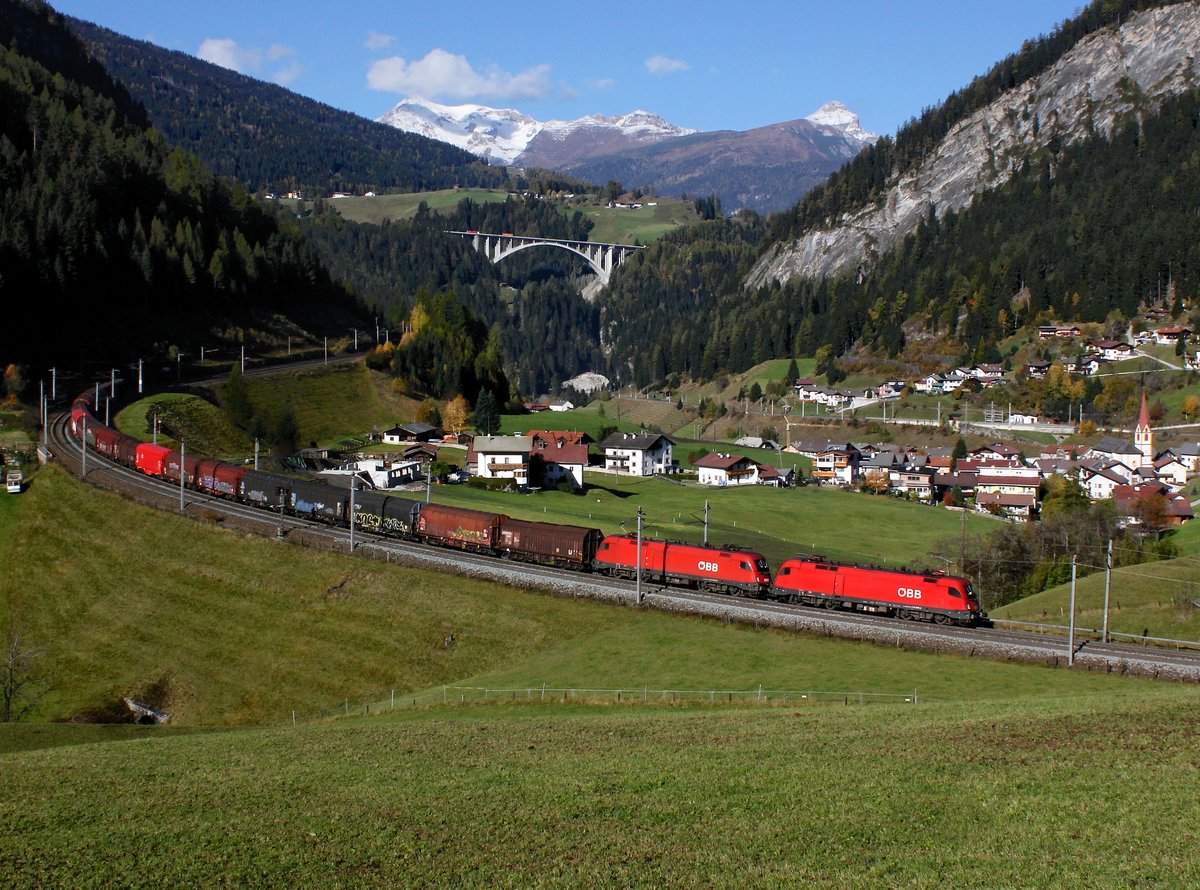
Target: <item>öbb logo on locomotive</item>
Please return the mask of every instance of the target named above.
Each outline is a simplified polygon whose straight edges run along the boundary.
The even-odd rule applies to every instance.
[[[69,428],[75,440],[107,459],[172,485],[301,519],[360,530],[369,534],[629,580],[639,577],[644,584],[702,589],[710,592],[824,608],[841,609],[945,624],[976,625],[987,620],[969,580],[934,571],[919,572],[839,563],[815,556],[784,559],[773,579],[764,555],[736,547],[714,547],[621,534],[605,536],[600,529],[515,519],[503,514],[417,501],[378,490],[356,490],[351,511],[351,492],[322,482],[263,472],[138,441],[95,419],[90,392],[72,403]]]

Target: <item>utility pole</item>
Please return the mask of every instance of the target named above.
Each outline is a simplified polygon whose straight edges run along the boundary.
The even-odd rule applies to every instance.
[[[1074,634],[1075,614],[1076,592],[1076,557],[1072,555],[1070,605],[1068,648],[1068,665],[1073,665],[1074,661]]]
[[[111,370],[110,390],[109,397],[115,397],[115,379],[116,369]]]
[[[105,403],[105,416],[106,426],[111,426],[110,417],[110,408],[111,398],[106,396]]]
[[[97,411],[99,410],[99,384],[98,381],[95,385],[94,406],[94,410]]]
[[[425,503],[431,503],[431,493],[432,475],[431,468],[432,460],[430,460],[429,466],[427,466],[425,474],[426,476],[426,496]]]
[[[81,453],[81,479],[86,479],[87,472],[86,465],[87,446],[86,437],[87,417],[86,412],[82,417],[82,425],[80,433]]]
[[[245,369],[245,347],[243,344],[241,347],[241,353],[240,370],[244,375]]]
[[[259,468],[259,455],[260,443],[258,438],[256,436],[254,444],[254,469],[257,471]]]
[[[1108,638],[1109,616],[1109,609],[1111,581],[1113,541],[1111,537],[1108,542],[1106,561],[1106,570],[1103,615],[1102,634],[1102,642],[1107,642]]]
[[[355,547],[355,526],[356,522],[355,509],[355,500],[356,478],[352,475],[350,481],[349,529],[350,529],[349,541],[350,553],[353,554]]]
[[[328,363],[328,346],[327,339],[328,341],[327,335],[324,339],[324,362],[326,366]]]
[[[57,401],[56,390],[56,385],[57,375],[56,366],[50,369],[52,373],[51,386],[51,401]]]
[[[704,504],[704,517],[703,540],[703,544],[707,547],[708,541],[709,513],[709,502],[707,499]]]
[[[184,511],[185,478],[186,474],[185,465],[186,467],[186,447],[185,443],[181,441],[180,446],[180,465],[179,469],[180,475],[180,512]]]
[[[643,601],[642,584],[642,530],[643,510],[639,505],[637,516],[637,543],[636,556],[637,560],[636,579],[636,603],[640,605]]]
[[[144,389],[143,364],[143,359],[138,359],[138,394],[142,396]]]
[[[353,348],[356,353],[358,350],[358,333],[356,327],[353,331],[354,340],[354,344]]]
[[[159,425],[159,417],[156,412],[153,417],[152,434],[152,443],[157,445],[157,441]]]

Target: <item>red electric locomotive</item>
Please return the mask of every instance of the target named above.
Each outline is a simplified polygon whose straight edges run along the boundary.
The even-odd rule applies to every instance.
[[[764,596],[769,590],[771,579],[765,558],[760,554],[734,548],[715,548],[649,539],[642,539],[642,577],[646,582],[692,587],[742,596]],[[633,579],[636,575],[638,541],[635,535],[611,535],[604,538],[597,550],[593,568],[598,573]]]
[[[941,574],[920,574],[890,569],[837,564],[814,558],[794,558],[785,561],[779,568],[772,589],[773,598],[783,601],[815,606],[894,615],[898,618],[931,621],[942,624],[974,625],[987,619],[967,579]]]

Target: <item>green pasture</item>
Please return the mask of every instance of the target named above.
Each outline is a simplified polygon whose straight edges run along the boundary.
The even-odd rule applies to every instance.
[[[502,203],[508,199],[508,193],[502,190],[470,189],[447,189],[427,192],[378,195],[374,197],[354,196],[328,200],[329,205],[345,218],[358,223],[381,224],[385,219],[404,220],[413,218],[423,201],[434,212],[454,209],[462,200],[469,199],[477,203]]]
[[[609,208],[604,206],[582,205],[561,205],[562,212],[569,214],[577,210],[593,221],[594,226],[588,236],[590,241],[596,242],[630,244],[637,243],[646,244],[677,228],[700,222],[691,202],[671,198],[657,197],[644,200],[657,202],[657,206],[646,206],[636,209]]]
[[[10,887],[129,884],[299,886],[945,887],[1196,886],[1200,876],[1192,828],[1200,815],[1193,779],[1200,709],[1191,690],[1117,682],[1120,692],[1016,702],[909,705],[685,708],[530,706],[453,709],[309,726],[172,736],[146,732],[144,739],[0,754],[6,780],[0,808],[0,863]]]
[[[587,474],[585,494],[545,491],[526,495],[477,489],[470,486],[438,486],[434,491],[434,501],[505,513],[514,517],[596,527],[613,534],[623,528],[633,531],[638,506],[644,508],[646,533],[655,537],[692,541],[702,540],[704,501],[710,502],[710,543],[742,545],[762,552],[775,566],[784,558],[802,553],[820,553],[832,558],[858,562],[921,566],[931,562],[927,554],[936,541],[961,535],[963,514],[889,498],[825,488],[778,489],[759,486],[713,489],[656,478]],[[977,514],[965,514],[968,534],[990,531],[997,521]]]

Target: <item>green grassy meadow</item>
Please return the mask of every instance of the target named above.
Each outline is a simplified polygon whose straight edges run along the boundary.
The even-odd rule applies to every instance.
[[[1113,570],[1110,594],[1109,627],[1111,632],[1173,639],[1200,640],[1200,558],[1192,554],[1169,561],[1122,567]],[[1071,585],[1067,583],[1024,598],[994,611],[992,617],[1016,620],[1067,625]],[[1076,580],[1076,624],[1081,627],[1100,629],[1103,623],[1104,571],[1099,571]]]
[[[0,812],[0,865],[10,886],[147,883],[312,886],[946,887],[1019,886],[1194,886],[1200,879],[1194,828],[1200,809],[1194,791],[1200,710],[1190,689],[1128,687],[1118,694],[1017,702],[856,707],[712,708],[522,706],[441,710],[319,725],[176,736],[147,732],[141,740],[17,751],[0,756],[6,777]]]
[[[358,223],[381,224],[385,219],[398,220],[410,219],[415,216],[419,205],[423,202],[434,212],[453,209],[463,200],[468,198],[477,203],[503,203],[509,196],[504,190],[470,189],[448,189],[426,192],[378,195],[374,197],[354,196],[329,200],[329,205],[345,218]]]
[[[773,565],[798,553],[818,553],[850,561],[916,566],[932,562],[926,554],[935,541],[960,535],[964,515],[899,500],[825,488],[778,489],[755,486],[715,489],[678,484],[664,479],[588,474],[589,487],[583,495],[549,491],[526,495],[457,486],[435,487],[433,501],[506,513],[514,517],[597,527],[611,533],[633,528],[638,507],[645,508],[645,533],[660,538],[695,541],[702,539],[704,501],[710,502],[710,542],[735,544],[762,551]],[[997,521],[977,514],[965,514],[968,534],[990,531]]]
[[[646,200],[657,202],[657,206],[646,206],[636,209],[621,209],[602,206],[563,206],[563,212],[572,213],[577,209],[594,222],[594,226],[589,235],[589,240],[595,242],[629,244],[637,243],[646,244],[677,228],[700,222],[691,202],[671,198],[657,197]]]

